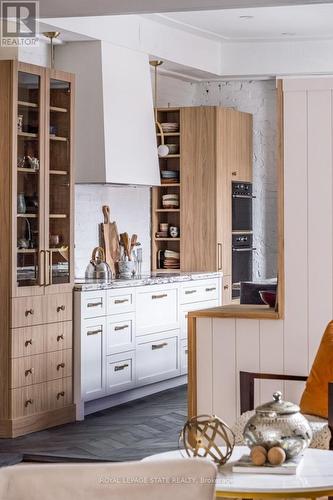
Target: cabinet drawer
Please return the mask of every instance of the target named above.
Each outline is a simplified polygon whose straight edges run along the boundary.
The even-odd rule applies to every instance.
[[[220,305],[218,300],[212,300],[210,301],[201,302],[197,303],[185,304],[180,307],[180,337],[183,339],[187,339],[188,323],[188,317],[187,319],[188,312],[217,307]]]
[[[72,349],[67,350],[51,352],[46,354],[46,361],[47,359],[46,369],[47,381],[53,380],[66,377],[70,377],[72,374]]]
[[[14,328],[65,321],[68,321],[72,319],[72,293],[67,293],[63,294],[57,294],[45,296],[24,297],[14,298],[11,301],[12,310],[11,315],[11,327]]]
[[[72,404],[72,377],[67,378],[45,383],[37,384],[26,387],[11,390],[12,408],[12,418],[17,418],[34,414],[67,406]]]
[[[144,335],[160,331],[172,330],[179,327],[178,287],[168,288],[162,289],[158,288],[154,290],[151,286],[150,289],[144,291],[138,290],[136,300],[136,327],[138,335]]]
[[[219,296],[219,282],[218,278],[213,280],[207,280],[207,281],[187,283],[181,286],[181,304],[190,303],[211,300],[217,300]]]
[[[107,293],[107,314],[110,315],[121,313],[130,312],[134,311],[135,307],[135,296],[133,292],[127,288],[122,291],[118,290],[109,290]]]
[[[91,292],[81,292],[81,318],[91,318],[99,316],[103,316],[106,315],[106,291],[95,291]]]
[[[107,380],[107,394],[114,393],[132,388],[135,384],[135,352],[131,351],[115,355],[107,356],[107,366],[106,370],[107,374],[106,376]]]
[[[11,357],[16,358],[34,355],[52,351],[60,350],[70,348],[72,347],[72,322],[64,322],[46,325],[40,325],[32,327],[27,327],[12,329],[11,332]]]
[[[81,331],[81,346],[82,351],[81,368],[81,393],[83,400],[88,401],[101,397],[105,395],[105,347],[106,321],[105,317],[84,320]]]
[[[12,360],[12,367],[11,388],[16,388],[30,385],[47,381],[46,374],[46,354],[38,354],[40,355],[29,356]]]
[[[106,319],[107,345],[107,350],[106,354],[110,354],[117,353],[130,350],[135,348],[135,334],[134,321],[135,315],[133,312],[128,314],[116,315],[108,316]]]
[[[188,370],[188,347],[187,340],[181,340],[180,351],[180,359],[181,375],[183,375],[187,374]]]
[[[136,357],[137,367],[137,383],[142,385],[155,382],[176,376],[180,374],[178,347],[179,331],[175,330],[161,334],[147,337],[147,340],[143,338],[137,343]]]
[[[46,323],[52,323],[57,322],[68,321],[72,320],[73,297],[72,293],[64,293],[62,294],[48,295],[44,297],[45,305],[47,313],[47,319]]]

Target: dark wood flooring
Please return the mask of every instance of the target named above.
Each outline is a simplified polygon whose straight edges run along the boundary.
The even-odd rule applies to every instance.
[[[126,404],[90,415],[82,422],[77,422],[61,426],[13,439],[0,439],[0,452],[7,453],[45,454],[56,456],[87,458],[96,458],[110,460],[121,461],[141,459],[152,454],[177,449],[178,445],[178,435],[187,417],[187,397],[186,386],[183,386],[160,393]]]

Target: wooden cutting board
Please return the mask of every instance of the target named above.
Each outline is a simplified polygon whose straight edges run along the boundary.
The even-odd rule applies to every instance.
[[[116,267],[119,260],[120,255],[119,236],[117,226],[115,221],[110,222],[110,210],[109,206],[104,206],[102,207],[104,218],[104,222],[102,225],[103,234],[104,242],[105,258],[111,269],[113,276],[117,275],[116,274]]]

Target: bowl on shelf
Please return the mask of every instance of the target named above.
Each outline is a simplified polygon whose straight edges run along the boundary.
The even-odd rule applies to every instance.
[[[169,154],[168,152],[169,155],[173,154],[171,155],[178,154],[179,152],[179,144],[168,143],[167,146],[169,150]]]
[[[161,177],[165,179],[173,179],[178,178],[178,171],[174,170],[161,170]]]
[[[179,201],[177,200],[162,200],[162,204],[163,208],[168,209],[178,209],[179,207]]]
[[[169,200],[175,200],[179,201],[179,195],[177,194],[166,194],[162,196],[162,200],[168,201]]]
[[[177,132],[179,129],[179,123],[175,122],[164,122],[160,124],[164,133],[168,133]]]
[[[276,303],[276,294],[277,296],[276,290],[260,290],[259,293],[261,299],[264,303],[270,307],[275,307]]]

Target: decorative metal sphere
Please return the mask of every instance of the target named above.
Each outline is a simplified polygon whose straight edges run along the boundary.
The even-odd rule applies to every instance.
[[[179,449],[185,451],[187,456],[200,458],[209,457],[216,463],[223,466],[230,458],[235,444],[235,435],[228,425],[218,417],[214,415],[200,415],[190,418],[185,424],[179,436]]]

